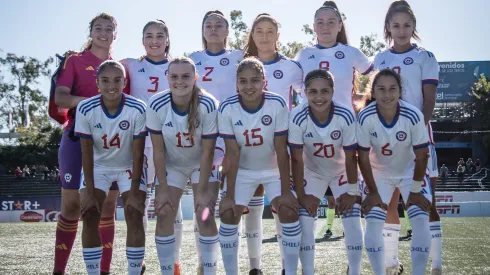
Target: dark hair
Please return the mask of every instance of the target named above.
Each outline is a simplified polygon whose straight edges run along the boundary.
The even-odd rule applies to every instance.
[[[374,88],[377,82],[381,76],[389,76],[394,77],[396,81],[399,88],[400,94],[400,100],[402,97],[402,91],[401,78],[399,74],[393,70],[389,68],[386,68],[376,73],[372,79],[371,84],[370,94],[366,96],[365,101],[366,99],[366,101],[363,107],[367,106],[368,105],[372,102],[376,100],[374,96]]]
[[[261,74],[264,79],[265,77],[265,71],[264,66],[257,58],[253,57],[247,57],[240,62],[237,67],[237,75],[247,68],[251,68],[255,70],[260,74]]]
[[[105,19],[111,21],[111,22],[114,26],[114,31],[116,31],[117,27],[117,22],[114,16],[111,15],[107,13],[100,13],[93,17],[92,19],[89,23],[89,38],[83,47],[83,50],[90,50],[92,46],[92,40],[90,37],[91,32],[96,21],[96,20],[101,19]]]
[[[207,49],[207,42],[204,36],[204,26],[206,19],[210,17],[211,16],[216,16],[224,20],[226,24],[226,28],[229,29],[229,25],[228,21],[224,16],[224,15],[221,11],[217,10],[211,10],[213,11],[208,11],[203,18],[202,25],[202,39],[203,49]],[[228,37],[226,37],[224,41],[225,48],[228,42]]]
[[[169,56],[170,46],[170,39],[169,32],[168,28],[166,24],[163,20],[157,19],[156,20],[148,21],[150,22],[146,23],[144,27],[142,32],[143,36],[143,40],[144,39],[144,35],[146,31],[150,26],[155,25],[163,29],[163,30],[167,37],[167,44],[165,50],[165,56],[167,57]]]
[[[98,67],[97,74],[97,79],[99,78],[100,74],[108,68],[114,68],[118,69],[122,72],[124,76],[126,76],[125,67],[119,62],[112,60],[106,60]]]
[[[255,19],[252,25],[251,31],[248,36],[247,42],[245,46],[244,51],[245,52],[244,57],[254,56],[258,56],[258,50],[255,42],[252,35],[257,24],[263,21],[267,21],[274,25],[276,29],[276,32],[279,28],[279,24],[276,19],[273,18],[270,14],[266,13],[260,13]],[[275,52],[279,52],[279,48],[276,42],[275,48]]]
[[[420,40],[416,26],[416,18],[414,13],[408,2],[407,2],[403,0],[398,0],[393,2],[392,2],[388,10],[385,18],[384,33],[384,38],[389,45],[391,43],[393,39],[391,34],[389,31],[389,24],[394,14],[399,13],[405,13],[409,15],[414,22],[414,30],[411,37],[417,40]]]
[[[342,23],[342,27],[340,32],[337,35],[336,41],[346,45],[350,44],[348,42],[348,41],[346,29],[345,24],[343,20],[342,15],[334,1],[325,1],[323,5],[315,12],[315,18],[318,13],[324,9],[332,10],[332,11],[336,13],[337,17],[339,18],[339,22]]]
[[[306,76],[304,82],[306,90],[307,89],[309,85],[313,80],[318,79],[325,79],[330,85],[333,90],[334,86],[334,79],[332,74],[328,71],[324,69],[317,69],[310,71]]]
[[[204,91],[194,83],[193,90],[189,104],[189,110],[187,118],[188,126],[188,130],[191,135],[194,136],[195,132],[198,127],[200,122],[199,117],[199,113],[200,95],[204,94]],[[185,57],[177,57],[172,59],[168,66],[169,72],[171,65],[176,64],[187,64],[191,65],[195,73],[197,76],[197,72],[195,64],[191,58]]]

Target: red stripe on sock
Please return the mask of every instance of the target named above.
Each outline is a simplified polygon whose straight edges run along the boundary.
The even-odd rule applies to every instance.
[[[59,217],[56,231],[55,252],[54,264],[54,268],[53,272],[60,272],[64,274],[69,257],[76,237],[78,226],[78,220],[69,220],[59,215]]]
[[[114,216],[110,217],[102,217],[100,221],[99,231],[103,248],[102,256],[101,261],[101,272],[110,272],[110,268],[112,257],[112,253],[114,242],[115,229]]]

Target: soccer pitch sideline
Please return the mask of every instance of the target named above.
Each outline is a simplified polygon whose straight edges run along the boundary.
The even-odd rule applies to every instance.
[[[0,274],[51,274],[53,265],[54,242],[56,223],[0,223]],[[490,274],[490,218],[442,218],[443,234],[443,274],[456,274],[460,275],[473,274]],[[335,219],[333,231],[335,235],[328,241],[317,239],[315,264],[316,268],[315,274],[346,274],[347,261],[342,234],[342,228],[340,219]],[[183,275],[196,274],[197,263],[192,221],[184,221],[184,230],[183,245],[180,257]],[[116,226],[116,235],[111,274],[127,274],[127,265],[125,251],[126,226],[124,221],[117,221]],[[262,268],[264,274],[273,275],[280,274],[280,261],[279,250],[277,242],[267,242],[263,245]],[[147,233],[146,256],[147,274],[160,274],[154,239],[155,221],[150,221],[150,229]],[[80,235],[82,228],[80,223],[77,237],[67,269],[68,274],[85,274],[82,256]],[[411,274],[409,247],[410,241],[401,241],[400,246],[399,258],[406,268],[404,274]],[[242,237],[240,251],[240,274],[248,274],[248,263],[246,241]],[[271,238],[275,236],[275,227],[273,219],[265,219],[264,224],[264,240]],[[363,274],[372,274],[368,263],[367,254],[363,253]],[[219,255],[218,274],[225,274],[221,260]],[[324,226],[324,219],[319,219],[319,226]],[[401,235],[405,233],[406,229],[402,228]],[[426,275],[430,273],[428,267]],[[401,220],[403,226],[405,221]]]

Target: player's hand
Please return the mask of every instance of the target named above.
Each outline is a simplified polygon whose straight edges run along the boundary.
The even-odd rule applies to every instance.
[[[339,213],[346,215],[350,212],[352,215],[354,205],[357,201],[358,200],[358,196],[349,195],[348,193],[343,193],[339,198],[339,208],[338,206]]]
[[[298,200],[293,194],[291,191],[287,191],[283,193],[282,193],[280,197],[278,199],[278,203],[277,212],[279,212],[281,207],[283,206],[291,208],[295,213],[299,215],[299,208],[300,206]]]
[[[379,207],[385,210],[387,210],[387,206],[386,204],[382,202],[381,198],[378,192],[369,192],[368,194],[362,203],[361,207],[362,205],[363,213],[365,213],[366,214],[370,212],[373,207]]]
[[[161,188],[157,194],[154,202],[155,210],[156,214],[165,215],[167,215],[171,210],[175,210],[175,208],[170,198],[169,194],[168,189],[166,191],[164,187],[159,187]]]
[[[313,217],[317,216],[317,212],[320,201],[319,199],[312,195],[302,195],[304,196],[299,196],[298,199],[299,205],[307,210],[308,214],[312,217]]]
[[[139,199],[137,195],[138,194],[132,194],[130,191],[128,198],[126,202],[125,208],[126,212],[130,206],[131,207],[139,212],[143,215],[144,215],[145,206],[145,202],[140,200]]]
[[[220,181],[221,179],[221,186],[220,184],[221,189],[223,189],[222,185],[224,184],[225,179],[228,172],[229,166],[229,161],[226,155],[225,155],[222,162],[221,167],[221,176]]]
[[[429,212],[431,207],[431,203],[430,202],[422,193],[418,192],[416,193],[410,192],[407,202],[407,210],[411,205],[415,205],[419,207],[424,211]]]
[[[93,208],[95,208],[98,214],[99,212],[100,214],[100,207],[95,195],[90,195],[92,194],[85,193],[81,202],[81,216],[83,217]]]
[[[234,217],[236,217],[235,202],[236,201],[232,198],[228,196],[225,196],[225,197],[221,199],[219,206],[219,213],[220,217],[227,211],[231,209],[233,211]]]

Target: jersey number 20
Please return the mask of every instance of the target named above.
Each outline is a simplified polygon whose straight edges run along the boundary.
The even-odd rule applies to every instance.
[[[332,158],[335,154],[334,145],[332,144],[325,145],[322,143],[313,143],[313,146],[318,149],[314,152],[314,156],[322,158]]]

